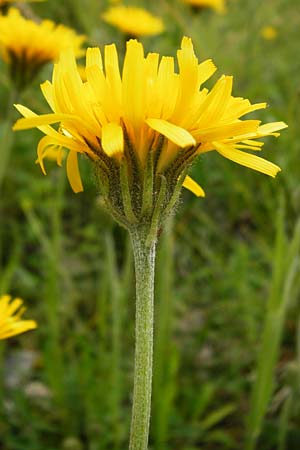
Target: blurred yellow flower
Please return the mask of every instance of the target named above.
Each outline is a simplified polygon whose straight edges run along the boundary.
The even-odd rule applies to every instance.
[[[132,164],[132,158],[136,159],[137,171],[142,174],[150,155],[154,154],[154,178],[163,175],[170,187],[180,177],[195,158],[205,152],[215,150],[221,155],[242,165],[274,177],[280,169],[278,166],[243,150],[259,151],[264,143],[255,140],[268,135],[278,136],[277,131],[287,127],[282,121],[264,125],[258,120],[240,120],[243,115],[267,107],[265,103],[252,104],[246,99],[232,96],[232,76],[221,76],[212,89],[202,88],[202,84],[212,76],[216,69],[212,61],[207,60],[199,64],[194,52],[191,39],[185,37],[177,54],[179,73],[174,72],[174,58],[151,53],[144,57],[143,45],[135,40],[128,40],[122,75],[119,70],[118,57],[115,45],[106,45],[104,50],[105,62],[103,66],[100,48],[88,48],[86,58],[86,70],[87,82],[83,82],[78,72],[74,55],[71,50],[63,52],[58,63],[54,68],[52,82],[47,81],[40,87],[53,113],[38,116],[23,105],[16,105],[17,110],[26,118],[19,119],[13,129],[19,130],[37,127],[46,135],[38,144],[38,159],[45,174],[43,159],[49,147],[69,149],[66,166],[69,180],[74,191],[79,193],[83,189],[78,167],[77,154],[85,154],[98,167],[109,186],[122,164]],[[199,195],[203,195],[203,190],[187,177],[182,185]],[[139,175],[133,187],[138,190],[138,184],[144,175]],[[60,123],[57,130],[50,125]]]
[[[211,8],[215,10],[216,12],[220,13],[224,13],[226,9],[226,1],[224,0],[182,0],[186,3],[194,7],[199,8]]]
[[[273,40],[277,38],[278,33],[277,29],[272,26],[266,26],[262,28],[261,33],[262,37],[266,40]]]
[[[142,8],[119,5],[110,7],[101,17],[108,23],[116,27],[128,36],[135,37],[160,34],[164,29],[163,21],[146,10]]]
[[[17,9],[11,8],[6,16],[0,16],[0,53],[2,57],[9,65],[11,76],[14,81],[18,84],[26,84],[32,80],[38,71],[45,63],[57,60],[60,53],[63,49],[71,47],[77,57],[83,53],[81,46],[85,39],[84,36],[77,35],[75,31],[63,25],[57,25],[53,22],[49,20],[44,20],[39,24],[22,16]]]
[[[5,339],[10,337],[36,328],[38,326],[34,320],[22,320],[21,317],[26,309],[22,306],[24,301],[18,298],[12,300],[9,295],[2,295],[0,298],[0,340]]]

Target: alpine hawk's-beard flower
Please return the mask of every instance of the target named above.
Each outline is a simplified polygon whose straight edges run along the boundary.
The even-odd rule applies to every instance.
[[[191,5],[194,9],[210,8],[214,10],[218,13],[223,14],[226,10],[226,1],[224,0],[183,0],[185,3]]]
[[[0,340],[8,338],[36,328],[38,326],[34,320],[26,320],[20,319],[26,309],[22,306],[24,301],[18,298],[12,300],[10,296],[4,295],[0,297]]]
[[[86,67],[86,82],[82,82],[72,50],[64,52],[54,70],[51,84],[48,80],[40,87],[53,113],[38,116],[22,105],[15,105],[24,117],[16,122],[15,129],[38,128],[46,135],[38,144],[38,159],[44,172],[43,160],[50,148],[57,151],[57,161],[60,166],[63,147],[69,150],[66,164],[68,177],[75,193],[81,191],[82,187],[77,158],[78,154],[85,154],[94,164],[100,189],[111,214],[130,231],[134,254],[136,283],[136,331],[135,370],[130,445],[130,450],[147,450],[150,417],[153,339],[155,250],[159,226],[174,207],[183,185],[199,196],[204,195],[202,189],[185,174],[194,160],[203,153],[214,150],[227,158],[246,166],[274,177],[280,169],[276,165],[243,150],[260,150],[263,144],[255,139],[270,135],[278,135],[277,131],[285,127],[285,123],[280,122],[263,125],[257,120],[239,120],[245,114],[266,107],[264,103],[252,105],[248,100],[231,96],[232,77],[222,76],[210,91],[200,86],[215,72],[215,65],[209,60],[199,64],[194,54],[191,40],[185,37],[177,54],[179,73],[175,73],[173,57],[163,57],[159,62],[159,55],[151,52],[145,59],[142,45],[135,40],[129,40],[121,78],[118,63],[118,56],[114,45],[105,46],[105,60],[104,71],[100,49],[92,48],[87,50]],[[56,123],[60,123],[58,129],[51,127]]]
[[[161,34],[164,30],[164,26],[163,21],[146,10],[142,8],[119,5],[111,6],[102,16],[104,21],[114,26],[124,33],[126,36],[133,37],[147,36]]]
[[[248,100],[232,96],[232,77],[222,75],[210,91],[200,86],[217,70],[212,61],[207,60],[199,64],[194,52],[191,40],[185,37],[177,54],[179,73],[174,72],[174,58],[164,56],[159,62],[159,54],[151,53],[145,58],[142,44],[134,40],[128,41],[123,70],[121,78],[115,45],[105,45],[105,66],[103,67],[100,48],[88,48],[86,58],[86,72],[87,82],[83,82],[78,72],[73,52],[69,50],[62,53],[59,61],[54,68],[52,82],[47,81],[40,86],[53,113],[38,116],[23,105],[15,106],[25,118],[19,119],[13,129],[19,130],[37,127],[45,134],[38,146],[38,160],[45,174],[43,159],[50,147],[57,151],[57,164],[61,165],[62,147],[69,149],[66,166],[69,180],[74,192],[83,191],[77,160],[78,154],[85,154],[94,164],[103,196],[109,209],[117,220],[127,227],[140,222],[147,222],[155,216],[162,218],[171,210],[177,200],[182,185],[201,197],[205,194],[197,183],[184,175],[192,162],[203,153],[215,150],[223,156],[242,165],[274,177],[280,169],[278,166],[243,150],[259,151],[263,144],[255,139],[269,135],[278,136],[277,131],[286,127],[283,121],[262,125],[259,120],[240,120],[246,114],[266,107],[265,103],[251,104]],[[55,123],[59,123],[58,129],[51,127]]]
[[[7,15],[0,17],[0,54],[3,59],[8,65],[11,78],[18,90],[22,89],[32,81],[38,72],[46,63],[57,60],[61,51],[69,47],[73,48],[75,55],[79,57],[82,53],[81,46],[85,39],[85,36],[77,35],[75,31],[63,25],[57,25],[53,22],[49,20],[44,20],[39,23],[33,21],[22,16],[18,10],[14,8],[10,8]]]

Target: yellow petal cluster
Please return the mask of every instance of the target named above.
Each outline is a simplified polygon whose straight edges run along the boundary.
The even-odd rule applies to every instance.
[[[20,319],[26,309],[22,306],[24,301],[18,298],[12,300],[9,295],[0,296],[0,340],[5,339],[10,337],[36,328],[37,326],[36,322],[32,320],[26,320]]]
[[[132,37],[155,35],[159,34],[164,31],[164,26],[163,22],[160,18],[153,15],[143,8],[118,5],[109,8],[102,16],[103,20],[117,28],[125,34]]]
[[[24,17],[20,13],[16,8],[10,8],[7,15],[0,17],[0,51],[3,58],[7,63],[12,64],[16,61],[23,62],[25,68],[30,65],[36,67],[51,61],[57,60],[60,53],[63,49],[72,47],[76,56],[80,56],[82,52],[81,46],[85,39],[84,36],[77,35],[75,31],[63,25],[57,25],[50,20],[44,20],[38,23]]]
[[[259,151],[264,143],[255,140],[269,135],[278,136],[278,131],[286,127],[282,121],[264,125],[258,120],[240,120],[246,114],[266,107],[265,103],[252,104],[246,99],[232,96],[232,77],[222,75],[210,90],[201,86],[214,74],[216,67],[210,59],[199,63],[194,53],[191,39],[184,37],[177,53],[179,72],[175,72],[175,62],[173,57],[150,53],[145,57],[142,44],[135,40],[128,41],[122,74],[119,69],[118,57],[115,45],[106,45],[104,51],[104,62],[99,48],[88,48],[86,56],[86,73],[87,81],[83,82],[78,71],[73,51],[64,51],[54,68],[52,82],[47,81],[40,87],[53,113],[38,115],[22,105],[15,106],[24,117],[15,124],[14,129],[19,130],[38,127],[45,135],[38,144],[38,159],[44,172],[43,160],[49,147],[55,148],[59,158],[61,147],[69,149],[66,165],[69,180],[74,191],[78,192],[83,189],[78,166],[77,155],[84,154],[96,163],[105,157],[107,167],[111,158],[116,165],[121,161],[125,143],[129,143],[143,168],[150,150],[157,141],[157,174],[164,174],[178,158],[189,161],[205,152],[215,150],[221,155],[237,163],[274,177],[281,168],[247,151]],[[183,185],[201,196],[201,190],[188,178]],[[58,123],[58,128],[51,126]]]
[[[185,3],[197,8],[209,8],[213,9],[218,13],[224,13],[226,10],[226,1],[224,0],[183,0]]]

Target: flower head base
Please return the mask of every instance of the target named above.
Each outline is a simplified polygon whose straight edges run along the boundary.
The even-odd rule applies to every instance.
[[[20,104],[15,106],[25,118],[18,120],[14,128],[19,130],[37,127],[45,134],[38,146],[38,159],[44,172],[43,158],[50,146],[56,150],[58,163],[61,164],[61,151],[63,147],[69,149],[66,166],[69,179],[74,192],[83,190],[78,167],[77,154],[85,154],[93,163],[97,170],[100,185],[107,204],[123,224],[147,221],[155,215],[162,216],[156,207],[167,213],[177,200],[182,185],[193,191],[196,195],[204,195],[202,189],[185,174],[188,168],[197,156],[213,150],[233,161],[273,177],[281,169],[274,164],[243,150],[259,151],[264,143],[255,140],[268,135],[278,136],[277,131],[286,127],[283,121],[264,125],[257,120],[240,120],[245,114],[265,107],[266,103],[252,104],[246,99],[232,96],[232,76],[221,76],[211,91],[201,86],[217,70],[210,59],[199,64],[189,38],[184,38],[177,54],[179,73],[174,72],[174,59],[170,57],[161,57],[154,52],[144,56],[143,46],[135,40],[128,41],[122,74],[120,74],[116,49],[114,45],[105,46],[105,61],[104,65],[99,47],[87,49],[86,66],[87,81],[83,83],[78,72],[74,56],[71,51],[64,52],[54,69],[52,83],[47,81],[40,87],[54,113],[39,116]],[[56,123],[60,123],[58,129],[51,127]]]
[[[8,12],[7,16],[0,16],[0,53],[3,59],[8,63],[11,77],[18,88],[22,88],[32,81],[36,74],[43,65],[49,62],[57,60],[61,50],[72,47],[76,56],[80,56],[82,52],[81,46],[86,37],[78,35],[73,30],[63,25],[57,25],[53,22],[49,20],[45,20],[40,23],[24,18],[17,9],[11,8]]]
[[[18,298],[11,300],[11,296],[5,295],[0,297],[0,340],[8,338],[12,336],[20,334],[29,330],[35,329],[37,326],[36,322],[32,320],[22,320],[21,317],[25,310],[22,300]]]
[[[194,9],[210,8],[221,14],[225,13],[226,9],[226,5],[225,0],[184,0],[185,3],[191,5]]]
[[[126,35],[130,37],[134,37],[156,35],[162,33],[165,28],[161,19],[154,16],[146,10],[142,8],[117,5],[118,6],[113,6],[104,13],[102,17],[108,23],[116,27]]]

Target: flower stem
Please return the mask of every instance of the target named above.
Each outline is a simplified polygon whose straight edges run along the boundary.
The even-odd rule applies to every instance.
[[[136,289],[135,361],[134,376],[134,386],[132,416],[130,439],[129,450],[147,450],[150,420],[151,404],[152,376],[153,344],[154,299],[154,276],[156,244],[156,238],[147,242],[148,234],[147,230],[141,226],[135,228],[131,232],[131,238],[133,247],[135,267]]]

